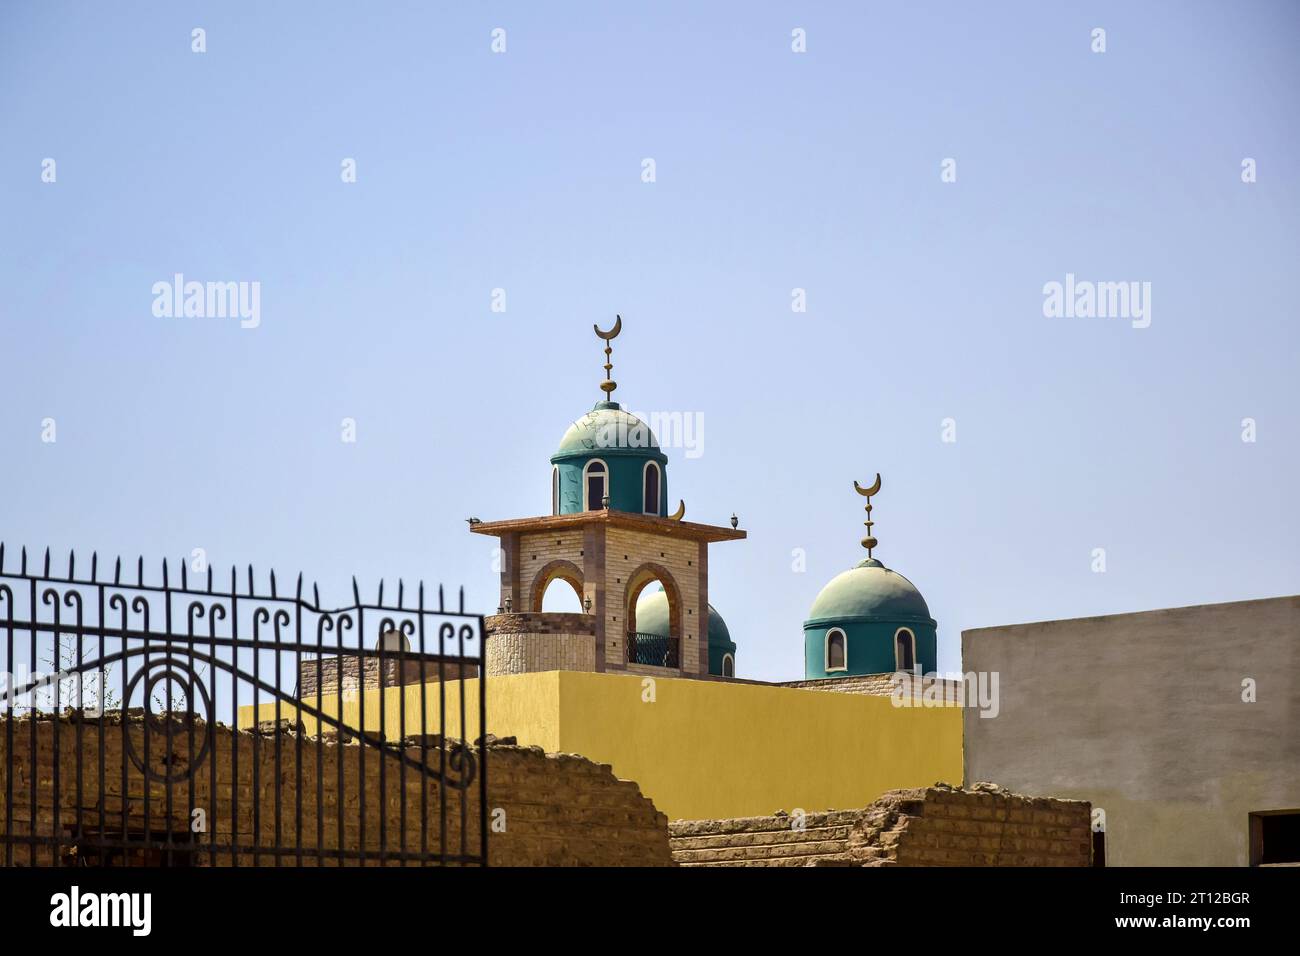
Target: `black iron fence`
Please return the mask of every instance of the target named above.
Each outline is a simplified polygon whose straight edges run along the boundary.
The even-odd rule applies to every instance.
[[[680,668],[679,643],[678,638],[643,632],[629,632],[627,636],[627,663],[674,668]]]
[[[147,584],[142,558],[125,580],[120,558],[109,571],[91,557],[88,576],[78,577],[76,557],[70,554],[65,577],[52,574],[48,549],[39,567],[30,569],[25,549],[12,569],[0,544],[0,800],[0,861],[7,865],[372,865],[485,864],[487,859],[487,748],[476,743],[487,727],[482,616],[465,613],[463,589],[455,609],[447,608],[441,586],[435,596],[398,582],[395,601],[385,602],[382,581],[374,603],[364,601],[354,578],[350,605],[327,610],[315,586],[305,596],[302,575],[286,595],[271,571],[268,592],[258,592],[252,567],[218,585],[210,568],[196,575],[181,561],[178,578],[163,561],[160,581]]]

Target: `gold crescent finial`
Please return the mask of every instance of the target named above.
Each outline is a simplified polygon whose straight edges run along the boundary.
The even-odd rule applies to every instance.
[[[685,509],[684,500],[679,499],[679,505],[677,509],[673,514],[668,516],[669,520],[681,521],[685,513]]]
[[[861,495],[869,497],[878,493],[881,488],[881,475],[877,473],[875,481],[871,487],[867,489],[863,489],[855,479],[854,483],[855,490]]]
[[[881,475],[877,473],[873,484],[868,488],[862,488],[858,481],[854,479],[854,487],[857,493],[867,498],[865,508],[867,519],[864,523],[867,529],[867,536],[861,540],[862,546],[868,550],[868,559],[872,558],[872,552],[878,541],[871,533],[874,522],[871,518],[871,513],[873,509],[870,498],[881,490]]]
[[[598,337],[605,341],[605,353],[606,359],[604,367],[606,374],[605,380],[600,384],[600,388],[605,394],[607,400],[612,399],[612,393],[616,387],[616,383],[611,378],[612,365],[610,357],[612,353],[611,341],[620,334],[622,328],[621,315],[616,315],[616,323],[609,331],[602,331],[597,324],[593,323],[593,330]]]
[[[621,316],[616,314],[616,324],[611,330],[607,331],[600,330],[598,324],[593,323],[593,328],[597,336],[607,341],[611,340],[619,335],[621,331]]]

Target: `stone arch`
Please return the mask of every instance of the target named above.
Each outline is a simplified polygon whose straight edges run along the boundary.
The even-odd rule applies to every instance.
[[[683,610],[680,589],[672,573],[661,565],[646,561],[629,575],[625,589],[623,604],[627,631],[632,632],[636,631],[636,605],[642,591],[655,580],[661,582],[667,597],[669,609],[669,636],[680,640],[682,636],[682,620]]]
[[[584,587],[582,570],[570,560],[558,559],[545,564],[536,574],[530,587],[529,607],[534,612],[541,612],[545,593],[551,582],[558,578],[564,581],[575,589],[580,605],[584,598]]]

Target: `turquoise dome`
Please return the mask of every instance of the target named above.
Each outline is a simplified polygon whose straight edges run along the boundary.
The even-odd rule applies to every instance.
[[[667,594],[659,584],[655,589],[647,587],[641,594],[637,602],[636,615],[636,628],[638,632],[666,636],[670,635]],[[708,607],[708,619],[707,638],[711,674],[723,676],[724,657],[731,656],[733,672],[737,645],[732,640],[726,622],[710,603]]]
[[[899,670],[919,670],[923,673],[934,673],[937,663],[937,626],[921,593],[907,578],[885,567],[880,561],[869,558],[833,578],[816,596],[804,625],[805,677],[810,679],[890,673]]]
[[[555,454],[551,456],[552,514],[568,514],[601,509],[605,497],[609,497],[609,508],[614,511],[665,517],[669,514],[666,467],[667,459],[649,426],[613,401],[600,401],[591,410],[568,427]],[[594,482],[588,479],[589,472],[595,475]]]
[[[553,463],[573,456],[612,455],[630,454],[646,456],[662,462],[666,460],[651,429],[637,417],[626,411],[615,401],[600,401],[589,412],[571,424],[562,438],[559,447],[551,459]]]
[[[818,594],[809,612],[807,623],[877,619],[902,622],[933,623],[927,604],[919,591],[907,578],[887,568],[879,560],[867,559],[856,566],[836,576]]]

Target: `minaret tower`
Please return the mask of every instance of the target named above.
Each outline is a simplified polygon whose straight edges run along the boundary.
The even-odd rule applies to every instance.
[[[668,513],[666,458],[649,426],[613,400],[612,341],[624,330],[620,315],[610,329],[592,328],[604,344],[603,399],[568,428],[551,460],[551,510],[547,516],[470,524],[471,532],[499,537],[502,555],[500,613],[488,619],[488,675],[553,670],[620,671],[701,678],[710,674],[710,620],[708,596],[708,544],[746,538],[745,530],[684,521],[685,503]],[[576,591],[583,613],[543,612],[543,594],[554,581],[562,581]],[[654,622],[638,627],[637,608],[642,592],[655,583],[662,585],[664,598],[656,598]],[[734,666],[734,643],[729,654],[715,655],[720,675]],[[728,641],[725,627],[714,627],[719,642]]]

